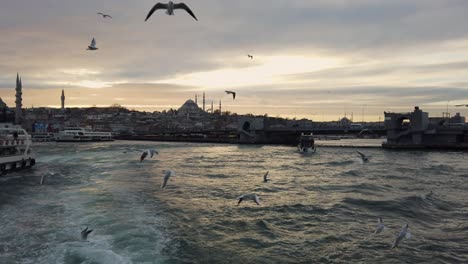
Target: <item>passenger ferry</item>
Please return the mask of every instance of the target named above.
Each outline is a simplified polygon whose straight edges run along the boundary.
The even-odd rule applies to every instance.
[[[112,141],[114,140],[111,132],[97,132],[89,131],[83,128],[79,127],[70,127],[66,128],[55,135],[55,141],[60,142],[82,142],[103,141]]]
[[[315,153],[316,151],[316,147],[315,149],[313,134],[305,135],[307,134],[302,133],[300,137],[299,143],[297,149],[298,147],[298,151],[302,153]]]
[[[32,141],[31,136],[20,126],[15,125],[8,123],[0,123],[0,173],[3,175],[9,172],[22,169],[29,168],[35,165],[35,156],[32,151],[31,145]]]

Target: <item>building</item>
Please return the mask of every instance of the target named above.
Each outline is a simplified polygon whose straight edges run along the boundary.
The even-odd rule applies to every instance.
[[[457,115],[452,120],[448,118],[429,118],[428,113],[421,110],[416,106],[413,112],[405,113],[391,113],[385,112],[385,127],[387,131],[387,142],[382,145],[385,148],[393,148],[397,149],[410,148],[443,148],[468,149],[468,126],[466,126],[464,117]]]
[[[15,117],[15,124],[21,124],[22,118],[22,83],[21,78],[20,78],[18,73],[17,72],[16,87],[16,97],[15,104],[16,102]]]
[[[189,118],[192,117],[200,117],[204,112],[193,100],[189,99],[177,110],[177,115]]]

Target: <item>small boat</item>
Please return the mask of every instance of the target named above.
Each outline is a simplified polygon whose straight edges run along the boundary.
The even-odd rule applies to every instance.
[[[302,133],[300,137],[299,143],[297,148],[300,153],[315,153],[316,151],[316,147],[315,149],[313,134],[311,133],[307,135],[303,133]]]
[[[7,123],[0,123],[0,174],[3,175],[9,172],[18,170],[23,169],[29,168],[35,165],[35,156],[31,148],[31,142],[32,144],[31,136],[20,126],[15,125]]]

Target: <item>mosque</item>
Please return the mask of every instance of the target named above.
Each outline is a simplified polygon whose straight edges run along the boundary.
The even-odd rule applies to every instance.
[[[203,101],[202,108],[199,107],[197,101],[198,97],[199,96],[195,95],[195,102],[191,99],[187,100],[177,111],[177,115],[189,118],[199,118],[205,115],[209,112],[214,113],[213,104],[213,100],[211,103],[211,108],[206,110],[205,105],[206,102],[205,97],[205,93],[203,93]],[[221,112],[221,99],[219,102],[219,112]]]

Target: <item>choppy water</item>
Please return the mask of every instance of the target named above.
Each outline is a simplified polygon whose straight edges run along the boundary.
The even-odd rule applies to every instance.
[[[125,142],[86,144],[62,144],[50,143],[37,145],[38,163],[35,169],[27,172],[20,172],[0,178],[0,263],[468,263],[468,165],[465,152],[386,151],[381,149],[319,148],[316,154],[303,156],[295,152],[295,148],[280,146],[247,146],[179,143]],[[128,147],[157,148],[161,154],[156,158],[139,163],[139,153],[122,153]],[[404,240],[397,249],[389,249],[392,241],[406,221],[413,236],[410,240]],[[237,206],[236,196],[252,192],[257,193],[262,201],[260,207],[247,200]],[[176,173],[164,190],[160,189],[163,169],[172,169]],[[378,216],[383,217],[387,228],[381,234],[373,235]],[[86,243],[79,240],[80,231],[87,225],[94,230]],[[354,151],[361,150],[371,156],[371,162],[363,164]],[[264,184],[261,177],[269,169],[272,181]],[[38,185],[40,175],[51,174],[46,179],[45,185]]]

